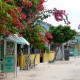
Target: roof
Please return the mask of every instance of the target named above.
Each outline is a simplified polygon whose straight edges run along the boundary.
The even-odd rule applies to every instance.
[[[9,35],[6,39],[6,40],[10,40],[16,42],[18,43],[16,44],[21,44],[26,45],[24,44],[30,45],[30,44],[25,38],[21,37],[20,37],[16,34],[12,34],[14,35]]]
[[[49,30],[49,29],[52,25],[46,22],[41,22],[40,24],[46,28],[46,30],[50,31]]]

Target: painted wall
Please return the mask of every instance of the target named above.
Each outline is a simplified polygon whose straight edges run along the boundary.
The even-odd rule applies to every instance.
[[[54,60],[55,54],[55,52],[54,51],[50,51],[50,53],[44,53],[43,58],[43,62],[46,62]]]
[[[54,51],[50,51],[50,53],[44,53],[43,58],[43,62],[46,62],[54,60],[55,54],[55,52]],[[20,57],[19,55],[18,62],[18,67],[19,65],[21,69],[27,68],[26,67],[26,59],[28,55],[21,55]],[[40,54],[37,54],[35,62],[35,64],[39,64],[40,62]],[[35,55],[33,54],[30,55],[33,62]]]
[[[37,54],[35,62],[35,64],[39,64],[40,62],[40,54]],[[34,60],[35,56],[34,54],[31,54],[31,59]]]
[[[28,55],[21,55],[20,57],[19,55],[18,62],[18,67],[19,65],[21,69],[27,68],[26,67],[26,63],[27,65],[26,60]],[[39,64],[40,62],[40,54],[37,54],[35,62],[35,64]],[[34,54],[29,55],[31,56],[31,60],[33,61],[35,56]]]

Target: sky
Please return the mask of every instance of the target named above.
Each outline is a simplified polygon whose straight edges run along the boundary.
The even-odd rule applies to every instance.
[[[70,23],[71,29],[75,29],[76,31],[80,32],[80,28],[79,30],[78,27],[80,23],[80,0],[45,0],[47,1],[44,5],[46,9],[51,9],[56,8],[60,10],[66,10],[66,13],[68,13],[68,18],[71,24]],[[64,22],[57,22],[52,15],[51,17],[50,17],[44,21],[48,23],[49,23],[55,26],[58,26],[59,24],[63,24],[64,26]]]

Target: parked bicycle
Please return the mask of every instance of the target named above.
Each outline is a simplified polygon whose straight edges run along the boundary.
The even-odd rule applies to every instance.
[[[34,64],[32,59],[30,55],[28,55],[26,59],[26,69],[29,70],[33,68],[34,68]]]

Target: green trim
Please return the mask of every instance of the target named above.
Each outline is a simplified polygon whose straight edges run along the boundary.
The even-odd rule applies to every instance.
[[[1,57],[1,44],[0,46],[0,59]]]
[[[13,55],[5,55],[4,58],[4,72],[7,73],[11,72],[15,72],[15,56]]]
[[[2,41],[1,50],[1,58],[4,58],[4,40]]]

